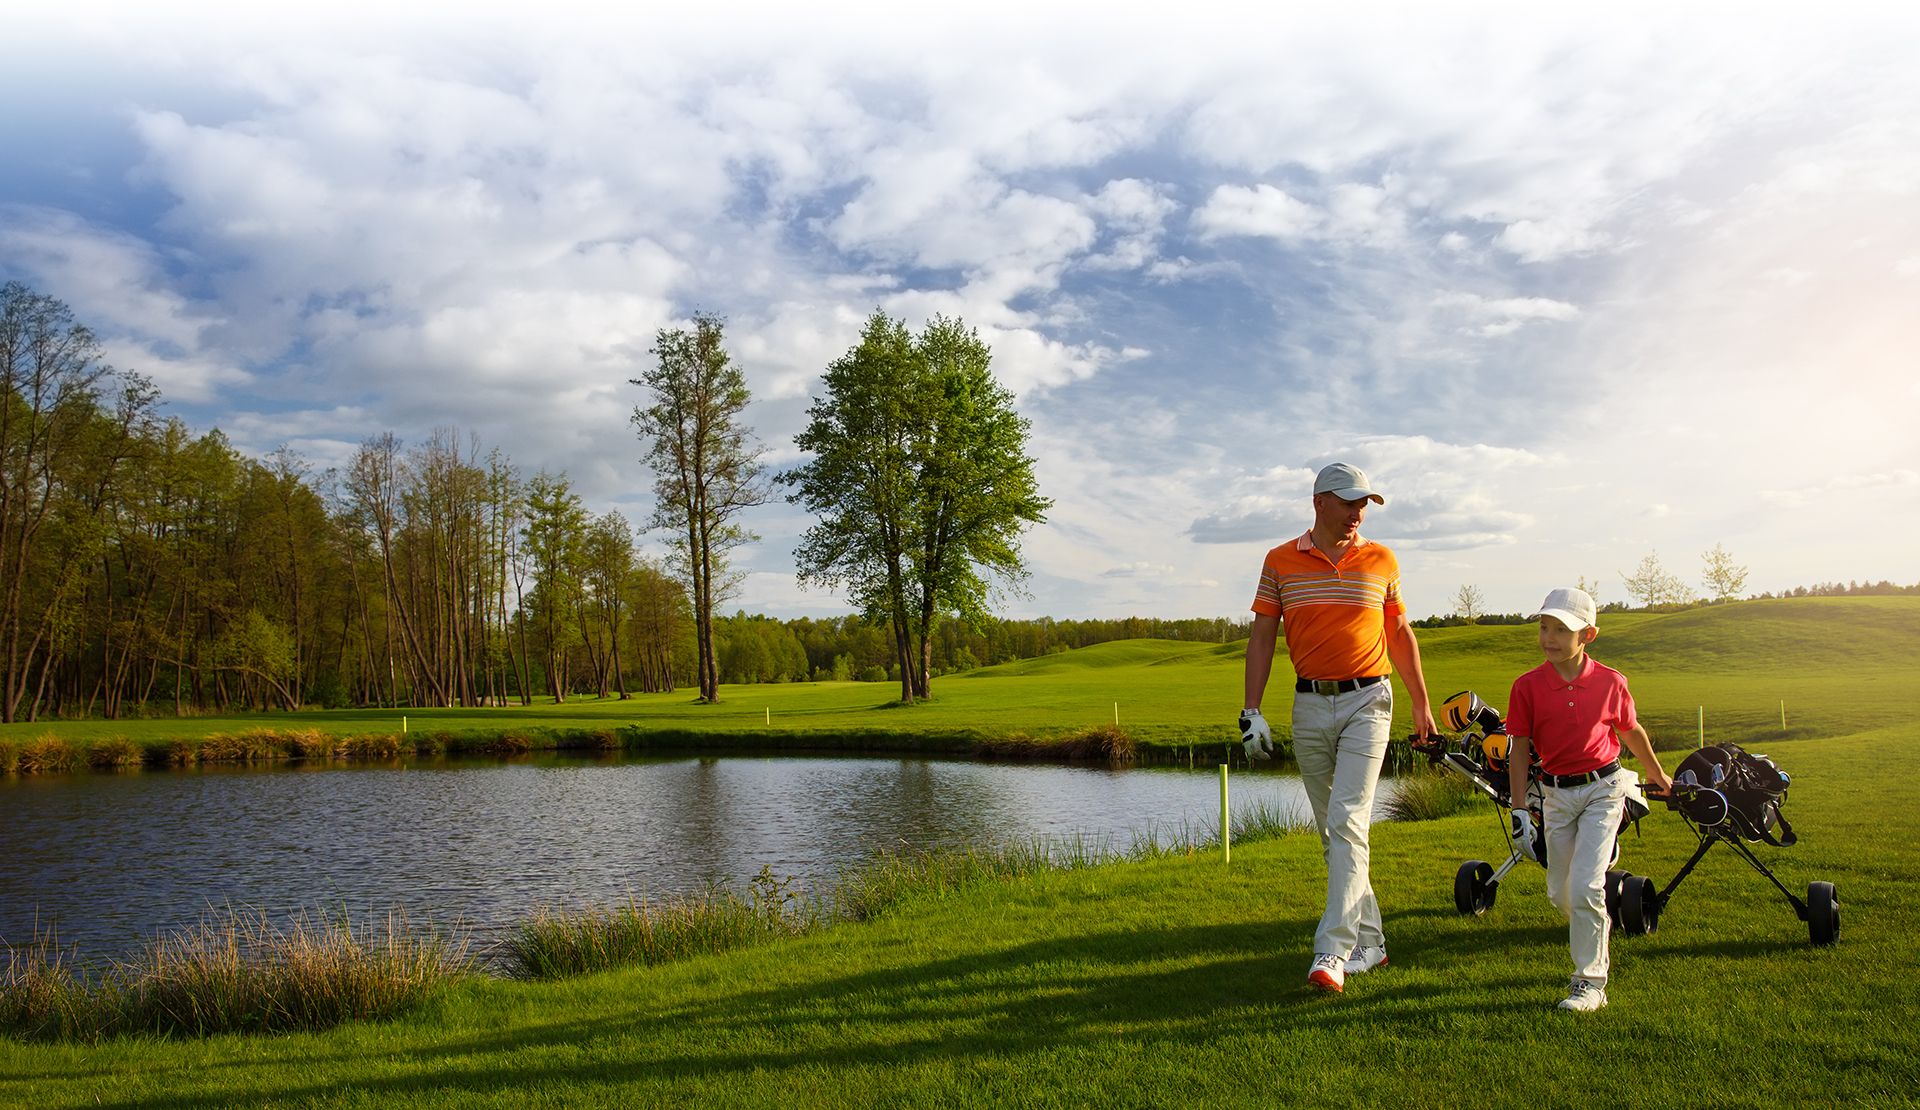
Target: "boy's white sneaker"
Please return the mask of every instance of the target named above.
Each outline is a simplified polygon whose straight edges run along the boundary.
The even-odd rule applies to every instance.
[[[1384,946],[1355,946],[1349,954],[1344,965],[1344,974],[1348,976],[1362,974],[1388,963],[1387,953]]]
[[[1308,981],[1311,985],[1324,991],[1339,993],[1343,991],[1344,985],[1346,957],[1336,953],[1316,953],[1309,971]]]
[[[1558,1009],[1576,1012],[1591,1012],[1599,1010],[1607,1005],[1606,993],[1601,985],[1582,978],[1573,978],[1568,996],[1558,1003]]]

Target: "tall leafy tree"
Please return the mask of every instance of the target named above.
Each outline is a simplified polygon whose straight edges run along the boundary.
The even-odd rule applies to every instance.
[[[769,497],[757,441],[740,418],[751,397],[743,374],[732,362],[724,346],[724,321],[715,315],[695,314],[692,329],[660,329],[652,352],[656,365],[631,383],[647,390],[651,403],[636,407],[631,418],[656,478],[656,507],[649,524],[671,534],[674,566],[685,576],[692,599],[701,701],[717,702],[719,679],[713,632],[713,612],[738,583],[730,571],[729,552],[759,538],[735,521],[741,511],[764,503]]]
[[[817,516],[795,552],[802,580],[844,589],[869,619],[889,624],[906,702],[930,695],[933,636],[941,619],[950,614],[972,625],[985,618],[993,582],[1016,583],[1026,575],[1018,539],[1026,527],[1042,521],[1052,501],[1040,496],[1026,442],[1030,426],[991,372],[991,350],[962,321],[936,316],[914,337],[903,323],[877,311],[868,321],[857,345],[826,369],[825,396],[816,398],[796,445],[813,456],[810,462],[779,477],[795,490],[788,498]]]
[[[111,372],[91,331],[76,322],[65,304],[14,281],[0,287],[0,722],[13,722],[31,687],[44,692],[58,644],[72,642],[79,624],[76,606],[105,546],[105,521],[120,464],[129,456],[132,436],[155,400],[150,386],[130,375],[121,402],[111,415],[100,410],[99,394]]]
[[[540,472],[528,485],[527,517],[522,538],[534,571],[533,601],[543,638],[549,691],[557,703],[564,701],[568,683],[568,647],[577,631],[575,598],[581,573],[582,552],[590,519],[579,496],[572,491],[569,479]]]

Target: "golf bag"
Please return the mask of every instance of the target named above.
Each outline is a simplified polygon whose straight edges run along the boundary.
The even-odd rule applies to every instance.
[[[1730,825],[1744,839],[1786,848],[1798,839],[1780,809],[1791,780],[1768,756],[1751,754],[1731,742],[1701,748],[1684,758],[1673,777],[1676,787],[1695,788],[1681,791],[1683,813],[1703,829]]]

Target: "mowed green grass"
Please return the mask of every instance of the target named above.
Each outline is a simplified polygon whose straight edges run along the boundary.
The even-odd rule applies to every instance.
[[[18,742],[50,732],[76,741],[121,736],[140,741],[270,727],[310,727],[343,734],[413,730],[458,732],[526,728],[629,728],[645,733],[698,733],[720,746],[800,743],[862,737],[907,750],[918,736],[1060,736],[1114,721],[1147,745],[1214,747],[1225,754],[1236,738],[1233,721],[1241,704],[1245,643],[1210,644],[1137,639],[935,679],[932,702],[899,708],[897,686],[885,683],[816,683],[726,686],[719,705],[697,705],[689,692],[501,708],[354,710],[125,721],[73,721],[0,726],[0,738]],[[1627,673],[1646,721],[1663,747],[1692,745],[1703,709],[1708,739],[1761,740],[1856,731],[1911,717],[1920,709],[1920,682],[1912,677],[1920,649],[1920,597],[1853,597],[1743,602],[1670,614],[1607,614],[1593,655]],[[1428,688],[1436,702],[1457,690],[1472,689],[1502,708],[1513,678],[1541,660],[1531,626],[1472,626],[1422,631],[1420,637]],[[1271,721],[1285,731],[1292,670],[1280,660],[1265,704]],[[1408,701],[1402,687],[1395,698],[1402,732],[1408,724]]]
[[[1316,840],[1301,835],[1237,847],[1230,866],[1211,855],[1120,863],[973,887],[957,895],[912,901],[884,918],[726,955],[544,984],[471,979],[406,1018],[312,1034],[180,1041],[120,1040],[96,1046],[0,1044],[0,1105],[12,1107],[773,1106],[1888,1106],[1911,1105],[1920,1086],[1920,735],[1906,723],[1845,736],[1775,743],[1766,750],[1795,776],[1787,807],[1802,840],[1791,850],[1757,849],[1796,892],[1814,878],[1837,883],[1843,914],[1840,944],[1819,949],[1774,888],[1721,845],[1677,891],[1655,935],[1615,939],[1611,1007],[1590,1016],[1555,1012],[1569,970],[1565,927],[1546,902],[1541,869],[1517,870],[1485,918],[1461,918],[1452,910],[1451,875],[1460,861],[1501,851],[1494,813],[1376,827],[1373,875],[1387,926],[1392,962],[1331,998],[1306,988],[1304,974],[1324,886]],[[1622,866],[1666,880],[1694,846],[1678,818],[1659,810],[1627,844]]]

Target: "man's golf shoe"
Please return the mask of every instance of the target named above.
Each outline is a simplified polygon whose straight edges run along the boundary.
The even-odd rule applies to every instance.
[[[1337,953],[1316,953],[1309,972],[1308,979],[1309,984],[1321,990],[1334,993],[1342,992],[1344,988],[1346,957]]]

